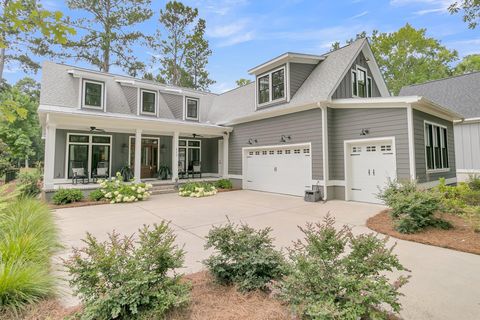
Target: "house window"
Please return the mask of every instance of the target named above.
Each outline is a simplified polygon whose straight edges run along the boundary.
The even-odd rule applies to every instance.
[[[447,128],[442,126],[431,123],[425,122],[425,146],[426,160],[427,170],[444,170],[449,168],[448,154],[448,150],[447,141],[448,141]]]
[[[189,140],[179,140],[178,156],[179,166],[179,171],[184,173],[193,170],[193,166],[201,166],[201,140],[193,140],[187,139]]]
[[[258,95],[259,93],[259,104],[267,103],[269,100],[269,82],[270,76],[268,75],[261,77],[259,79]]]
[[[67,142],[67,178],[71,179],[73,175],[73,171],[72,168],[80,169],[88,173],[90,178],[92,178],[94,173],[97,172],[97,168],[107,168],[107,172],[110,173],[111,149],[111,135],[71,134],[69,132]]]
[[[104,88],[104,83],[100,82],[88,80],[83,80],[83,107],[99,109],[103,109],[104,105],[104,98],[103,100],[104,92],[103,94]]]
[[[355,66],[357,67],[351,71],[352,73],[351,81],[352,89],[352,97],[361,97],[363,98],[372,96],[373,86],[373,82],[372,78],[368,76],[366,69],[359,66]]]
[[[186,98],[186,119],[191,120],[197,120],[199,119],[198,112],[198,104],[199,100],[194,98]]]
[[[281,67],[258,77],[258,88],[257,86],[258,103],[259,105],[282,100],[286,100],[286,80],[285,67]]]
[[[372,88],[373,84],[372,79],[371,77],[367,77],[367,95],[368,97],[372,97],[372,90],[373,92]]]
[[[357,95],[358,97],[357,78],[357,73],[356,71],[352,71],[352,75],[351,80],[352,78],[352,96],[356,97]]]
[[[153,91],[141,90],[141,112],[145,114],[156,114],[156,92]]]
[[[366,87],[366,79],[367,81],[366,71],[362,69],[358,69],[358,78],[357,82],[358,90],[358,96],[361,97],[365,97],[367,96]]]

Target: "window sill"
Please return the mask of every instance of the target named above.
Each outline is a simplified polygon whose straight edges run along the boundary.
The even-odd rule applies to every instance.
[[[281,98],[267,102],[259,104],[257,103],[256,109],[263,109],[261,108],[267,107],[271,105],[287,102],[287,99],[285,98]]]
[[[157,114],[153,112],[147,112],[141,111],[140,114],[143,115],[153,116],[157,116]]]
[[[439,169],[427,170],[426,173],[428,174],[441,173],[450,172],[450,168],[445,168],[447,169]]]
[[[192,118],[186,117],[185,120],[190,121],[197,121],[198,123],[199,119],[197,118]]]
[[[102,110],[104,110],[104,107],[102,106],[98,107],[100,106],[98,106],[82,105],[82,110],[83,108],[87,109]]]

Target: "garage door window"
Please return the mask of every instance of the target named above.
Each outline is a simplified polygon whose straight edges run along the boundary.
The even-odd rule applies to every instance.
[[[425,122],[425,146],[426,160],[427,170],[448,170],[449,166],[448,155],[448,148],[447,143],[448,139],[447,128],[436,124]]]

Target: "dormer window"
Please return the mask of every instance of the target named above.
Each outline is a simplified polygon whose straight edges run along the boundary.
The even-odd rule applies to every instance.
[[[352,97],[361,97],[363,98],[368,97],[372,97],[372,87],[373,85],[372,78],[367,75],[367,71],[365,68],[358,66],[355,67],[357,68],[352,70]]]
[[[156,107],[157,95],[155,91],[143,90],[141,90],[141,113],[144,114],[148,114],[155,115],[156,113]]]
[[[286,100],[286,87],[285,70],[285,66],[273,70],[265,74],[258,76],[257,80],[257,87],[258,105],[262,105],[279,101]]]
[[[86,108],[100,109],[104,109],[104,83],[96,81],[88,80],[83,80],[83,95],[82,106]]]
[[[199,112],[198,108],[199,100],[195,98],[186,97],[186,107],[185,118],[188,120],[198,120],[199,118]]]

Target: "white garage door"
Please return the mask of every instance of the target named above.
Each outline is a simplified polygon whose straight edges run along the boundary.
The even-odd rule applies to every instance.
[[[379,189],[384,187],[388,179],[396,179],[395,151],[392,139],[383,141],[378,141],[355,143],[350,143],[346,145],[347,157],[347,184],[348,200],[377,203],[382,203],[377,197]]]
[[[312,170],[310,145],[297,145],[293,146],[279,146],[264,148],[244,149],[244,169],[245,174],[244,189],[248,189],[262,191],[292,195],[303,196],[306,189],[311,189]]]

